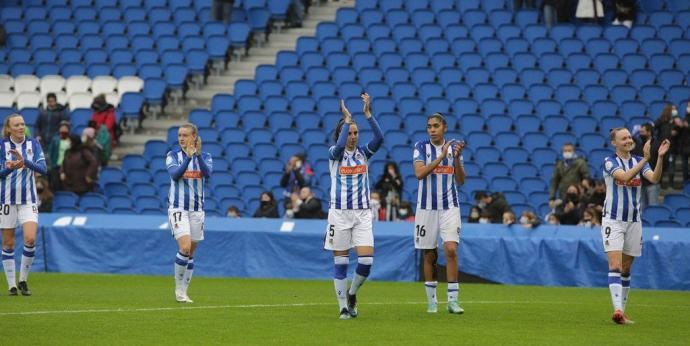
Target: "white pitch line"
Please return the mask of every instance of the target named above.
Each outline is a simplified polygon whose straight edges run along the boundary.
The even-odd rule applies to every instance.
[[[124,308],[116,309],[94,309],[72,310],[53,310],[33,311],[11,312],[0,312],[0,316],[44,315],[55,314],[76,314],[99,313],[118,313],[141,312],[173,311],[188,310],[239,309],[278,308],[321,306],[335,305],[335,303],[292,303],[290,304],[254,304],[232,305],[191,306],[187,305],[184,306],[172,307],[135,308],[129,309]],[[524,304],[547,305],[572,305],[574,302],[556,301],[488,301],[462,301],[462,304],[498,304],[515,305]],[[362,305],[416,305],[426,304],[426,302],[371,302]],[[635,304],[636,306],[653,307],[665,307],[686,308],[690,309],[690,306],[680,305],[675,305],[671,306],[647,304]]]

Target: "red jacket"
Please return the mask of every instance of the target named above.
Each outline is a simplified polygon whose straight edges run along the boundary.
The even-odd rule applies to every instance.
[[[117,140],[115,133],[115,128],[117,125],[114,107],[109,107],[102,111],[94,111],[93,115],[91,120],[96,122],[98,126],[105,125],[109,132],[110,133],[112,146],[113,148],[116,146]]]

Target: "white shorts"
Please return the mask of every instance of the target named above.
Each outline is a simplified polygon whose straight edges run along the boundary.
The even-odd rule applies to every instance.
[[[642,237],[642,222],[631,222],[603,219],[601,229],[602,239],[605,251],[605,252],[614,251],[621,251],[627,255],[637,257],[641,256],[642,246],[643,242]]]
[[[455,242],[459,244],[461,224],[460,210],[456,207],[445,210],[431,210],[417,209],[415,217],[415,223],[414,236],[416,249],[434,249],[438,247],[438,243],[439,235],[443,242]]]
[[[178,239],[183,236],[188,235],[190,236],[192,241],[196,242],[204,240],[204,229],[205,211],[188,211],[181,209],[169,209],[168,214],[171,231],[175,239]]]
[[[27,222],[31,222],[38,223],[38,208],[36,204],[13,205],[5,204],[0,206],[0,228],[5,229],[14,229]]]
[[[364,246],[374,246],[372,213],[370,209],[350,210],[330,209],[328,215],[328,220],[325,237],[324,250],[343,251],[348,250],[353,247]]]

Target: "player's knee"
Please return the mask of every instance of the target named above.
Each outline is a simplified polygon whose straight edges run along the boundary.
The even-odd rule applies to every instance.
[[[25,239],[24,244],[27,247],[34,247],[35,245],[35,239],[33,238],[27,238],[29,239]]]
[[[190,254],[190,246],[187,244],[182,244],[184,245],[180,245],[179,250],[180,253],[185,256],[189,256]]]
[[[455,259],[457,256],[457,249],[455,248],[449,248],[451,247],[444,249],[445,254],[447,258]]]

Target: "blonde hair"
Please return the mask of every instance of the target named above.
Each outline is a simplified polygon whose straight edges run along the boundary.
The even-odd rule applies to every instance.
[[[627,130],[627,128],[625,127],[618,127],[610,130],[610,141],[614,141],[616,137],[617,132],[623,130]]]
[[[17,117],[22,117],[22,119],[23,119],[22,115],[18,113],[14,113],[14,114],[9,115],[5,120],[3,128],[3,137],[5,138],[9,138],[11,134],[10,125],[9,126],[10,120],[11,119]]]
[[[196,142],[197,150],[200,154],[202,145],[202,141],[198,134],[198,130],[197,126],[191,123],[186,123],[182,125],[181,125],[178,130],[185,128],[190,129],[192,132],[193,137],[196,137]]]

